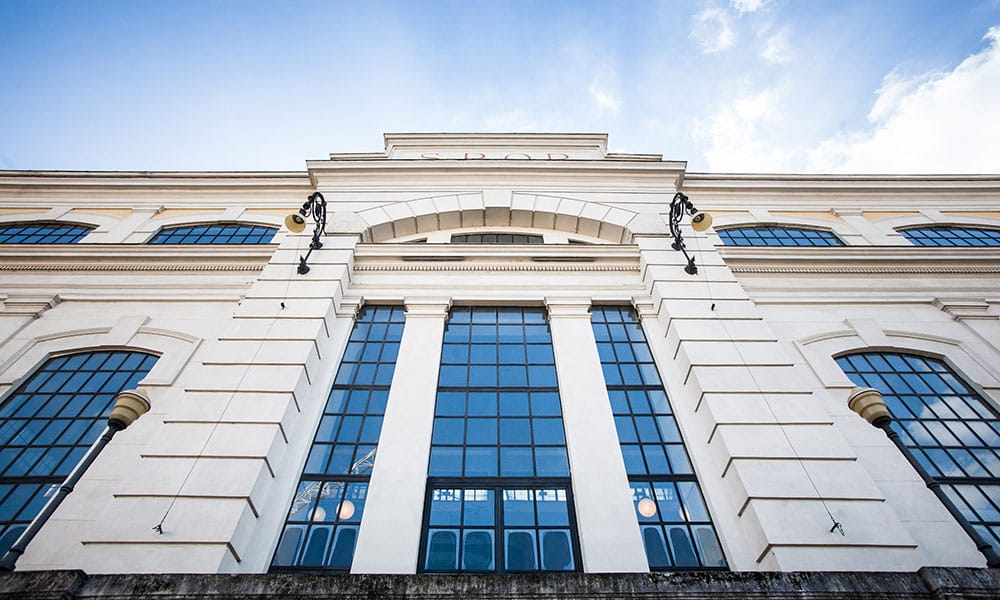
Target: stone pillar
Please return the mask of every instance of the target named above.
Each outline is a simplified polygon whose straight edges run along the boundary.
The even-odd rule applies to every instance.
[[[560,391],[583,567],[586,572],[647,572],[648,568],[622,456],[591,323],[589,310],[591,303],[590,298],[546,298]]]
[[[263,572],[267,569],[314,432],[327,397],[352,322],[353,308],[341,311],[345,289],[349,287],[354,248],[361,236],[353,233],[324,236],[324,248],[312,254],[308,275],[296,274],[299,254],[308,242],[307,234],[284,236],[270,260],[215,339],[206,339],[169,387],[160,394],[152,412],[139,423],[144,428],[161,421],[142,449],[140,468],[122,475],[114,496],[82,535],[83,549],[77,564],[88,572],[159,572],[165,563],[180,572]],[[161,534],[151,529],[164,518]]]
[[[697,254],[698,275],[684,273],[681,253],[671,250],[669,237],[637,237],[644,280],[650,291],[652,304],[641,312],[651,351],[665,380],[674,410],[733,570],[912,570],[920,567],[917,545],[868,474],[810,386],[809,375],[794,362],[714,248],[692,233],[688,248]]]
[[[406,320],[388,400],[351,573],[416,573],[419,557],[424,503],[437,385],[437,381],[444,327],[450,303],[448,298],[422,298],[406,300]]]

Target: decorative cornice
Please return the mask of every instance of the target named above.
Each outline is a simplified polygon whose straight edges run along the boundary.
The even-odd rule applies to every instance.
[[[135,264],[119,263],[117,264],[0,264],[0,271],[258,271],[263,270],[264,264]]]
[[[913,267],[898,265],[891,266],[829,266],[730,266],[732,273],[820,274],[995,274],[1000,273],[1000,266],[977,267],[947,266],[936,267],[930,266],[919,266]]]
[[[470,264],[437,263],[431,264],[375,264],[361,265],[355,264],[353,270],[357,272],[425,271],[448,271],[511,272],[521,271],[534,272],[639,272],[639,265],[603,265],[531,264],[492,264],[474,263]]]

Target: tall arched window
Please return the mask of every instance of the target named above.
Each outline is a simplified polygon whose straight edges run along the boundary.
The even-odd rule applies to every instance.
[[[145,353],[125,351],[102,351],[67,355],[50,359],[10,395],[0,408],[0,554],[5,553],[42,507],[100,434],[118,393],[136,386],[156,363],[156,357]]]
[[[941,360],[908,354],[885,352],[862,352],[836,358],[838,364],[856,385],[874,388],[881,392],[894,420],[893,426],[912,455],[941,486],[971,525],[1000,552],[1000,414]]]

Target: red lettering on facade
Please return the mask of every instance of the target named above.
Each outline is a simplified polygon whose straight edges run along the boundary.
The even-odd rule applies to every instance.
[[[523,159],[531,160],[531,158],[528,154],[524,153],[510,153],[504,156],[504,160],[508,160],[518,156],[523,157]]]
[[[476,152],[471,153],[467,152],[464,155],[464,159],[467,160],[473,159],[471,160],[485,159],[486,155],[482,153]],[[475,154],[479,156],[471,156]]]
[[[568,154],[562,153],[547,153],[548,160],[568,160],[569,158]]]

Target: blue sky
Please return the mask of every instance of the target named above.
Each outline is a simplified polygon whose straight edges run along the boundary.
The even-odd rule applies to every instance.
[[[803,0],[613,1],[497,0],[368,2],[126,1],[0,0],[0,169],[165,170],[303,170],[305,159],[325,157],[329,152],[381,151],[383,132],[553,131],[606,132],[613,151],[654,153],[689,162],[689,170],[720,172],[1000,172],[1000,0]]]

